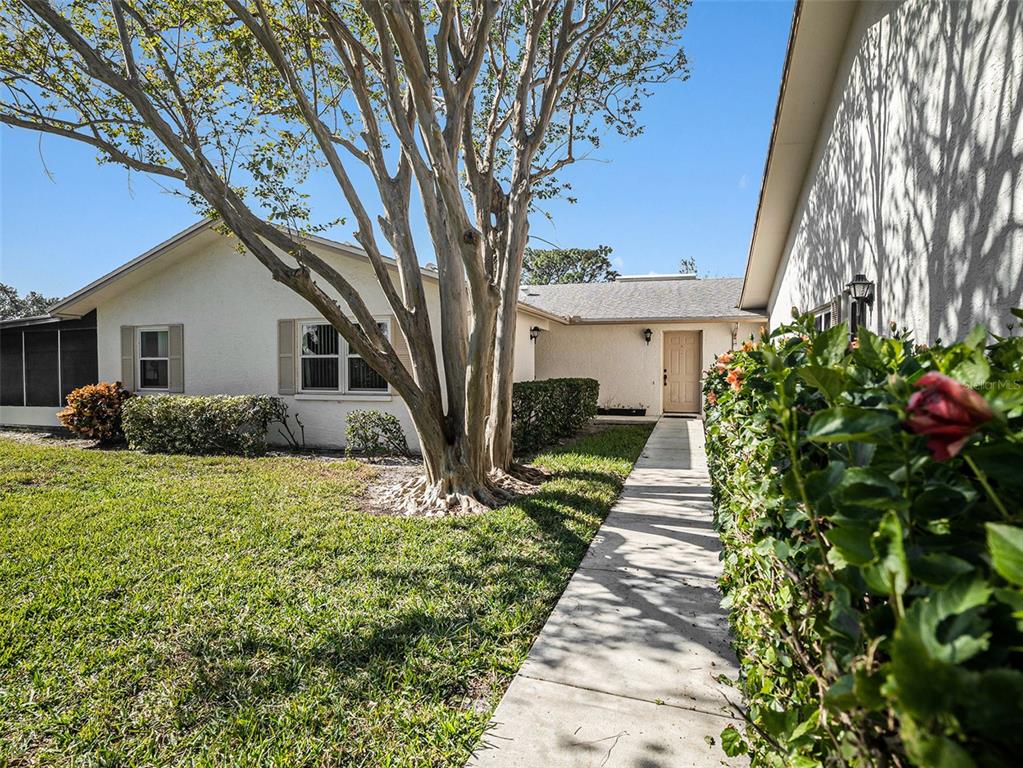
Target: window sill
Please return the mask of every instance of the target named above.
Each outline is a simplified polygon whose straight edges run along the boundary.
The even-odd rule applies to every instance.
[[[299,393],[294,396],[295,400],[315,400],[349,402],[390,402],[394,400],[394,396],[390,393],[383,393],[379,394],[365,393]]]

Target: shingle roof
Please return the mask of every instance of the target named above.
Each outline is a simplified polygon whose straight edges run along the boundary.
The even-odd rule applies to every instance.
[[[676,279],[628,279],[607,283],[589,283],[524,286],[519,299],[548,312],[569,317],[577,321],[601,322],[637,320],[760,319],[764,316],[756,312],[738,309],[737,305],[743,282],[742,278]]]

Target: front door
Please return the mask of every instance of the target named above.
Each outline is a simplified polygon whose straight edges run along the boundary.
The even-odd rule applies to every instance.
[[[699,412],[701,399],[700,374],[700,333],[696,331],[664,332],[663,368],[663,412]]]

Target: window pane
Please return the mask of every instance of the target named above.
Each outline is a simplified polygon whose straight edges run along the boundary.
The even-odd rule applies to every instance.
[[[58,340],[56,330],[39,331],[25,330],[25,368],[26,406],[60,406]]]
[[[383,377],[369,366],[364,360],[358,357],[350,357],[348,361],[349,389],[354,390],[387,390],[387,384]]]
[[[169,346],[168,331],[162,330],[160,331],[142,331],[140,334],[140,357],[144,358],[151,357],[167,357]]]
[[[141,363],[141,375],[140,379],[142,388],[151,388],[164,389],[168,387],[168,360],[143,360]]]
[[[303,390],[319,389],[335,391],[339,390],[339,362],[337,358],[303,358],[301,362],[302,386]]]
[[[313,354],[318,355],[337,355],[339,350],[338,332],[329,324],[317,324],[315,325],[304,325],[301,342],[301,351],[303,355]]]
[[[61,394],[62,402],[72,390],[87,384],[98,382],[97,351],[97,333],[95,329],[65,329],[62,323],[60,336],[61,356],[61,382],[63,390]]]
[[[0,405],[9,406],[24,406],[23,387],[22,350],[22,330],[0,331]]]

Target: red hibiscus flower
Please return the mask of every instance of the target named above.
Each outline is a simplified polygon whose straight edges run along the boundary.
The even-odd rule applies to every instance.
[[[993,417],[993,412],[983,397],[976,391],[943,374],[931,371],[925,374],[914,384],[919,390],[910,397],[907,407],[908,416],[904,424],[912,432],[928,436],[927,445],[936,461],[946,461],[959,453],[970,437],[981,425]]]

